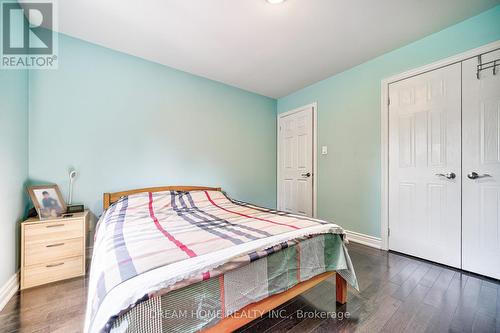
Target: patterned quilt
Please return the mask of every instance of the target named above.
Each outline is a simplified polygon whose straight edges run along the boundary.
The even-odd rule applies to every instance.
[[[222,192],[208,191],[142,193],[123,197],[105,212],[98,223],[90,274],[88,300],[84,332],[107,332],[116,318],[137,304],[151,298],[194,283],[205,280],[254,261],[287,247],[290,241],[322,234],[344,234],[341,227],[324,221],[262,208],[228,198]],[[357,287],[354,273],[350,264],[343,274],[351,285]]]

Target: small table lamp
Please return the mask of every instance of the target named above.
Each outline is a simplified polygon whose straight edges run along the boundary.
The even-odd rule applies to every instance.
[[[82,204],[74,204],[72,203],[73,195],[73,183],[77,176],[77,174],[76,170],[72,169],[69,173],[69,177],[70,181],[69,186],[69,195],[67,207],[67,212],[68,214],[82,212],[84,211],[84,205]]]

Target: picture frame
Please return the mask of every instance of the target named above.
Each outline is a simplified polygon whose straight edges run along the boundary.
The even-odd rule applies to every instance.
[[[62,195],[57,185],[40,185],[38,186],[32,186],[28,187],[28,193],[31,199],[38,214],[40,220],[51,219],[58,218],[65,214],[67,207]]]

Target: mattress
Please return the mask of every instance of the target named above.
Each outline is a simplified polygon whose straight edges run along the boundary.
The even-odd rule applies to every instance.
[[[85,332],[108,332],[116,325],[117,319],[151,299],[157,302],[170,293],[201,282],[214,283],[215,278],[245,267],[269,256],[295,246],[302,248],[300,242],[323,235],[343,237],[343,229],[337,225],[329,222],[262,208],[232,199],[218,191],[201,191],[183,192],[170,191],[166,192],[141,193],[123,197],[107,209],[97,225],[90,273],[85,324]],[[344,254],[346,266],[335,267],[353,287],[357,287],[355,276],[347,251],[341,241],[342,247],[336,251]],[[320,254],[304,254],[306,259]],[[272,288],[267,294],[274,293]],[[326,252],[316,249],[320,253]]]
[[[341,271],[349,281],[355,280],[348,269],[351,264],[340,235],[326,234],[293,241],[289,246],[277,249],[267,256],[236,269],[230,270],[218,276],[170,292],[158,297],[154,297],[138,304],[124,314],[117,317],[111,329],[112,333],[164,333],[169,332],[187,333],[196,332],[214,325],[224,318],[252,303],[257,302],[269,296],[283,292],[302,282],[327,271]],[[237,314],[253,319],[260,317],[263,313],[250,311]]]

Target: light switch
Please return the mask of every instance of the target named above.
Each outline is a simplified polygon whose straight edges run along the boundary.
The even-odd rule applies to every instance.
[[[328,154],[328,150],[327,146],[322,146],[322,152],[321,150],[322,154],[322,155],[326,155]]]

